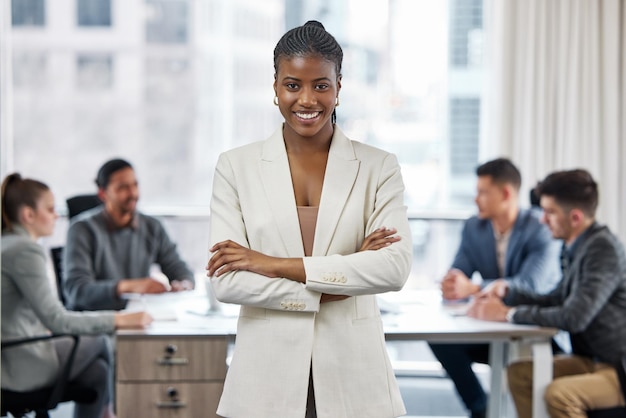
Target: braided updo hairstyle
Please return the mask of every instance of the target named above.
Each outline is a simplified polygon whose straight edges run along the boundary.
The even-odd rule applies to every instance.
[[[311,20],[300,26],[287,31],[279,40],[274,50],[274,61],[275,77],[277,77],[280,59],[297,57],[316,56],[331,62],[335,65],[337,77],[341,75],[343,52],[341,47],[333,36],[325,30],[324,26],[318,21]],[[336,123],[336,111],[333,111],[332,118],[332,123]]]

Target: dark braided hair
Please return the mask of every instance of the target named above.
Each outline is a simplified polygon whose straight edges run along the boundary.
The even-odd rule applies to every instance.
[[[302,57],[309,56],[318,56],[326,60],[335,64],[337,77],[341,76],[341,71],[343,56],[343,52],[341,47],[333,36],[325,30],[324,26],[318,21],[310,20],[303,25],[292,29],[285,33],[278,42],[274,50],[274,59],[275,77],[277,76],[280,60],[284,58]],[[336,111],[333,109],[332,119],[332,123],[336,123]]]
[[[42,193],[50,189],[47,185],[39,181],[31,179],[23,179],[19,173],[14,173],[8,175],[3,181],[1,190],[2,208],[2,231],[9,231],[13,229],[13,226],[20,223],[19,214],[21,208],[25,206],[36,209],[38,200]]]

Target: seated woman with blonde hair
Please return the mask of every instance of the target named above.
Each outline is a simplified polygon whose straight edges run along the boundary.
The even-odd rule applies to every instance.
[[[111,399],[112,357],[107,336],[102,334],[113,333],[116,328],[135,328],[147,326],[153,319],[145,312],[126,313],[105,311],[93,312],[68,312],[61,303],[47,276],[46,257],[43,247],[36,242],[40,238],[52,234],[57,216],[54,207],[54,197],[48,186],[36,180],[23,179],[18,173],[7,175],[2,184],[1,305],[2,312],[1,333],[2,342],[49,334],[90,334],[81,338],[69,377],[70,381],[95,389],[98,394],[96,401],[90,404],[77,404],[74,410],[74,416],[87,418],[114,417]],[[73,340],[69,337],[13,348],[2,352],[1,364],[2,368],[1,379],[2,388],[14,391],[29,391],[53,385],[60,370],[67,360]]]

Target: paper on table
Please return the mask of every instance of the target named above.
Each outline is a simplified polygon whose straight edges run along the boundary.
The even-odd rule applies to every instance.
[[[174,321],[178,320],[177,307],[182,306],[181,301],[192,296],[190,292],[169,292],[160,294],[148,294],[126,293],[121,295],[122,299],[127,299],[128,303],[125,310],[128,311],[146,311],[153,317],[154,321]]]

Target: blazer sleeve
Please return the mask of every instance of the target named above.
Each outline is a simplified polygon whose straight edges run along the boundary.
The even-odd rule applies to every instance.
[[[120,277],[112,277],[107,280],[97,280],[92,255],[94,251],[94,242],[97,238],[85,221],[79,221],[71,224],[68,230],[66,245],[64,251],[64,284],[63,288],[69,308],[79,310],[104,310],[109,309],[116,310],[123,309],[126,305],[126,301],[118,298],[116,290]]]
[[[172,241],[161,223],[157,221],[158,233],[158,239],[159,249],[157,257],[157,261],[162,271],[167,277],[170,282],[177,280],[187,280],[195,283],[194,275],[186,263],[181,258],[177,250],[176,244]]]
[[[233,271],[218,277],[210,277],[210,282],[216,298],[222,302],[280,310],[284,310],[286,306],[297,306],[299,311],[319,311],[320,293],[306,288],[303,284],[285,278],[271,278],[255,273],[247,271]],[[211,245],[218,242],[229,239],[243,246],[250,248],[240,203],[239,193],[232,164],[227,153],[223,153],[219,157],[215,171],[211,204],[210,237]]]
[[[75,312],[67,311],[62,305],[51,286],[46,273],[46,260],[42,248],[34,243],[14,252],[12,262],[14,266],[14,282],[41,322],[53,333],[68,333],[95,334],[114,331],[114,314],[110,312]]]
[[[461,236],[461,241],[454,259],[451,265],[451,267],[462,271],[470,280],[473,274],[477,269],[474,258],[472,255],[472,249],[477,245],[472,238],[477,232],[472,232],[472,228],[470,222],[472,218],[469,220],[465,221]]]
[[[383,162],[376,188],[374,209],[367,222],[365,236],[380,227],[395,227],[401,240],[381,249],[342,255],[338,253],[326,256],[304,257],[304,263],[307,281],[305,287],[323,293],[336,294],[353,296],[367,294],[374,294],[400,290],[404,285],[409,276],[412,259],[412,244],[406,209],[403,201],[404,187],[399,164],[394,154],[387,154]]]

